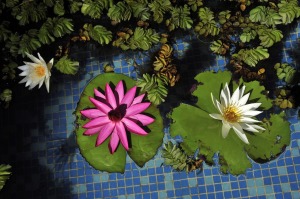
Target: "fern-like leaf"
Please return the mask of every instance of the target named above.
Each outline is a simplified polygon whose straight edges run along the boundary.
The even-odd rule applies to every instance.
[[[248,27],[247,27],[243,29],[243,32],[240,36],[240,40],[245,43],[250,41],[256,38],[257,34],[258,33],[254,30]]]
[[[54,7],[53,9],[55,14],[59,16],[61,16],[65,14],[64,3],[64,1],[62,0],[56,0],[55,5],[54,3]]]
[[[22,38],[19,44],[20,46],[18,53],[19,54],[21,54],[24,58],[26,55],[26,53],[32,54],[31,53],[36,50],[40,47],[41,47],[41,44],[37,38],[38,30],[34,29],[32,29],[28,31],[27,34],[23,34]]]
[[[220,30],[220,29],[214,19],[214,14],[209,8],[205,7],[204,8],[200,8],[198,13],[200,20],[200,21],[195,27],[195,31],[200,35],[204,35],[205,37],[209,35],[215,36],[219,34]]]
[[[153,74],[151,77],[148,73],[144,74],[142,78],[137,80],[137,86],[141,88],[141,92],[147,92],[147,97],[149,101],[156,105],[158,105],[165,101],[165,99],[168,93],[168,89],[166,87],[167,83]]]
[[[102,45],[104,44],[108,44],[112,39],[112,32],[108,30],[104,27],[100,25],[97,25],[93,27],[91,24],[85,24],[84,27],[85,30],[88,31],[89,36],[94,40],[98,42],[98,43]]]
[[[268,58],[269,56],[268,50],[262,47],[263,46],[258,46],[257,48],[253,49],[241,49],[237,54],[233,54],[232,57],[232,58],[236,59],[240,61],[242,61],[252,67],[255,67],[258,62],[258,61],[263,60]]]
[[[111,7],[108,11],[108,18],[109,16],[111,20],[118,22],[122,21],[126,21],[130,20],[132,12],[132,10],[130,6],[126,3],[121,1],[122,2],[119,2],[115,5]]]
[[[79,66],[79,62],[75,61],[72,61],[72,60],[67,57],[69,56],[64,56],[60,58],[58,62],[53,66],[62,73],[65,74],[75,75],[77,73]]]
[[[70,3],[70,13],[75,13],[79,11],[80,11],[81,8],[83,4],[81,1],[78,0],[74,1],[76,0],[72,0]]]
[[[200,8],[203,4],[203,0],[186,0],[187,4],[188,5],[189,5],[192,11],[195,12],[196,12],[199,6]]]
[[[164,164],[172,166],[172,168],[179,171],[183,171],[187,166],[187,162],[188,158],[186,154],[179,148],[170,141],[165,144],[164,143],[164,147],[162,151],[162,156],[164,159]]]
[[[137,2],[133,1],[135,2],[128,3],[131,7],[132,8],[133,16],[143,21],[149,20],[151,15],[150,10],[147,3],[141,3]]]
[[[265,6],[258,6],[256,7],[250,11],[249,19],[253,22],[258,22],[265,21],[266,17],[267,9]]]
[[[17,8],[11,13],[16,16],[16,18],[19,22],[20,25],[25,25],[29,23],[30,21],[35,22],[37,22],[41,20],[46,18],[47,8],[47,6],[43,3],[38,3],[34,1],[28,1],[21,5],[21,9]]]
[[[5,183],[9,178],[11,174],[11,170],[10,172],[11,166],[9,165],[1,164],[0,167],[0,190],[2,189],[5,184]]]
[[[157,22],[157,23],[161,23],[164,19],[165,13],[171,10],[172,8],[171,2],[168,0],[154,0],[153,2],[149,4],[149,7],[153,13],[153,20]]]
[[[11,31],[7,29],[7,28],[9,24],[9,22],[7,21],[3,21],[0,26],[0,41],[6,41],[9,37],[9,36],[11,33]]]
[[[283,37],[282,32],[280,30],[274,29],[269,29],[265,28],[263,29],[259,29],[257,32],[261,41],[260,45],[264,47],[270,47],[275,43],[280,42]]]
[[[282,18],[282,23],[284,24],[288,24],[292,23],[294,19],[299,17],[300,15],[300,9],[299,4],[297,0],[288,0],[290,1],[285,0],[281,0],[279,4],[278,5],[279,10],[279,14]]]
[[[20,37],[16,32],[15,34],[11,34],[5,44],[5,48],[9,49],[10,54],[14,57],[16,57],[18,55],[19,47]]]
[[[85,0],[81,8],[81,12],[85,15],[87,15],[91,17],[92,18],[97,19],[101,18],[101,16],[103,12],[104,9],[109,9],[113,4],[113,0]]]
[[[5,7],[12,8],[18,5],[19,1],[20,0],[6,0],[5,5],[7,6]]]
[[[174,29],[179,27],[185,30],[188,29],[190,29],[192,27],[193,21],[190,16],[190,11],[188,6],[186,5],[183,7],[173,8],[171,12],[171,19],[170,19],[166,21],[168,27],[170,31],[174,30]]]

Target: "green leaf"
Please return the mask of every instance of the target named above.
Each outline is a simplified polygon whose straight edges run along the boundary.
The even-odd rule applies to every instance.
[[[11,170],[10,172],[11,166],[9,165],[1,164],[0,167],[0,192],[1,190],[5,184],[5,183],[9,178],[11,174]]]
[[[108,30],[104,27],[100,25],[97,25],[93,27],[91,24],[85,24],[84,27],[84,29],[88,31],[89,36],[100,44],[102,45],[105,44],[109,44],[109,43],[112,39],[112,32]]]
[[[279,4],[278,5],[279,10],[279,14],[282,18],[282,23],[286,25],[287,24],[289,24],[293,22],[296,17],[297,19],[300,15],[300,9],[299,4],[297,0],[292,0],[288,1],[284,0],[281,0]]]
[[[127,3],[131,6],[134,17],[135,17],[139,19],[144,21],[149,20],[151,16],[150,12],[150,8],[148,7],[148,3],[141,3],[137,2],[133,1],[135,2]]]
[[[256,7],[250,11],[249,19],[253,22],[258,22],[265,21],[266,17],[267,9],[265,6],[258,6]]]
[[[203,4],[203,1],[201,0],[187,0],[187,5],[189,5],[193,12],[196,12],[198,8],[199,6],[200,8]]]
[[[263,124],[266,131],[261,131],[258,133],[251,133],[245,132],[250,144],[248,145],[241,141],[232,129],[226,138],[222,138],[222,121],[211,118],[209,114],[218,112],[211,100],[211,94],[219,101],[220,91],[224,86],[226,82],[233,87],[231,94],[238,85],[234,82],[230,83],[231,75],[229,71],[215,73],[211,72],[204,72],[197,75],[195,79],[199,82],[198,86],[193,94],[197,96],[198,100],[196,107],[191,105],[183,104],[173,110],[171,116],[173,120],[170,129],[171,136],[175,136],[180,135],[183,139],[182,147],[188,154],[192,154],[198,147],[200,150],[200,154],[205,156],[208,163],[213,165],[213,155],[218,152],[220,168],[223,173],[230,173],[234,175],[244,174],[247,169],[251,167],[251,163],[247,156],[251,157],[254,161],[261,162],[265,162],[270,160],[282,153],[282,148],[288,145],[290,138],[290,134],[289,123],[284,120],[284,114],[276,115],[271,115],[270,121]],[[245,93],[251,92],[249,99],[250,103],[257,102],[262,103],[261,108],[265,110],[272,106],[271,101],[261,92],[266,89],[258,84],[260,82],[254,81],[255,82],[243,83],[246,86]],[[210,81],[216,79],[219,81]]]
[[[147,99],[151,102],[156,105],[158,105],[165,101],[165,99],[168,93],[167,84],[168,83],[164,81],[159,78],[155,75],[153,74],[151,77],[150,75],[146,73],[147,74],[143,74],[143,78],[137,80],[136,85],[141,88],[141,92],[147,92]]]
[[[269,29],[263,28],[265,29],[260,29],[257,31],[259,36],[259,38],[261,41],[260,45],[267,48],[272,46],[273,44],[278,42],[282,40],[283,36],[281,31],[276,29]]]
[[[204,8],[200,8],[198,13],[200,20],[200,21],[195,27],[195,31],[200,35],[206,36],[210,35],[215,36],[219,34],[220,30],[220,29],[214,19],[214,14],[209,8],[205,7]]]
[[[64,1],[62,0],[58,0],[60,1],[56,1],[54,5],[54,13],[59,16],[61,16],[65,14],[64,5]]]
[[[76,122],[78,126],[76,130],[77,143],[78,143],[80,151],[84,158],[96,169],[109,172],[124,172],[126,161],[126,152],[121,143],[113,155],[110,154],[108,147],[109,139],[108,139],[98,147],[95,146],[97,135],[89,136],[84,136],[83,133],[86,130],[81,127],[88,121],[82,118],[80,111],[85,109],[94,107],[94,105],[90,102],[89,97],[94,95],[94,88],[99,88],[103,90],[105,89],[105,84],[109,82],[115,85],[121,80],[123,80],[126,86],[127,90],[135,85],[135,81],[125,75],[112,73],[105,73],[98,76],[91,81],[83,91],[75,112],[76,118]],[[139,166],[143,166],[148,161],[156,154],[158,147],[162,145],[163,131],[163,125],[161,116],[157,108],[156,109],[153,105],[144,112],[155,118],[155,122],[147,127],[149,130],[149,134],[145,136],[139,136],[132,133],[129,134],[132,145],[128,154]]]
[[[263,60],[269,58],[269,54],[267,49],[266,49],[261,46],[256,47],[258,48],[248,49],[241,49],[239,52],[232,55],[232,58],[237,59],[237,60],[245,62],[247,64],[252,67],[255,67],[258,62],[258,61]]]
[[[283,152],[282,149],[290,144],[290,125],[288,121],[286,121],[284,111],[279,114],[272,114],[269,120],[266,121],[263,127],[267,130],[259,134],[247,134],[248,139],[251,144],[246,146],[246,150],[251,159],[260,163],[269,161],[275,158]]]
[[[109,9],[113,4],[113,0],[85,0],[81,8],[81,12],[85,15],[87,15],[91,17],[92,18],[96,19],[100,19],[104,9]]]
[[[30,54],[34,51],[41,47],[41,44],[37,38],[35,38],[37,35],[38,31],[35,29],[31,29],[26,33],[28,34],[23,34],[23,35],[21,39],[19,44],[20,46],[18,53],[19,54],[20,54],[24,57],[26,56],[26,52]]]
[[[215,53],[218,54],[222,55],[226,54],[227,50],[226,46],[225,48],[223,42],[220,40],[215,40],[217,41],[213,41],[210,46],[210,50]]]
[[[243,28],[243,32],[240,36],[240,40],[244,43],[249,42],[251,40],[255,39],[256,35],[257,35],[256,31],[249,28],[245,28],[244,30]]]
[[[200,19],[204,24],[214,21],[214,13],[207,7],[203,7],[205,8],[200,8],[198,14]]]
[[[64,56],[59,59],[59,61],[53,66],[57,69],[62,73],[65,74],[75,75],[77,73],[79,66],[79,62],[75,61],[72,61],[72,60],[67,57],[69,56]]]
[[[210,71],[206,71],[208,72],[203,72],[198,74],[195,78],[195,80],[201,83],[193,93],[193,95],[197,96],[198,100],[196,105],[199,107],[203,107],[203,111],[204,110],[210,113],[215,112],[215,108],[212,103],[211,98],[211,92],[214,97],[218,98],[221,90],[224,87],[225,83],[229,83],[231,80],[231,76],[232,76],[231,72],[227,71],[215,73]],[[218,81],[210,81],[213,79],[217,79]],[[208,83],[209,81],[214,82],[212,83]]]
[[[172,8],[171,2],[168,0],[154,0],[148,5],[149,7],[153,13],[153,20],[157,22],[157,23],[161,23],[164,19],[165,13],[171,10]]]
[[[170,23],[169,21],[170,24],[174,24],[174,27],[177,28],[179,27],[185,30],[188,29],[189,29],[192,27],[193,21],[190,16],[190,13],[189,8],[186,4],[184,7],[180,7],[176,8],[176,7],[171,10],[171,18],[169,19]],[[174,29],[170,29],[170,26],[169,25],[169,30],[171,31]]]
[[[130,6],[124,2],[120,1],[122,2],[119,2],[115,5],[114,5],[109,9],[107,14],[110,19],[117,22],[126,21],[130,20],[132,14],[132,10]]]
[[[8,29],[7,28],[9,24],[9,22],[7,21],[3,21],[0,26],[0,41],[6,41],[9,37],[9,36],[11,33],[12,32]]]

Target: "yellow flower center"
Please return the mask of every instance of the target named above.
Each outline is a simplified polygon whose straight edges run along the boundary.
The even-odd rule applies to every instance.
[[[35,66],[34,72],[35,70],[35,74],[39,77],[41,77],[45,76],[46,71],[44,67],[40,65],[36,67]]]
[[[233,106],[228,106],[230,107],[226,107],[223,112],[223,116],[225,120],[231,123],[235,123],[239,121],[241,116],[241,115],[238,110],[237,107]]]

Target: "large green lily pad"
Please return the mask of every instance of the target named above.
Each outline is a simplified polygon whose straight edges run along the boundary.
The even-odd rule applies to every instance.
[[[172,115],[173,122],[170,129],[171,136],[181,135],[184,141],[181,145],[188,154],[192,154],[198,147],[200,150],[200,154],[204,155],[208,164],[213,164],[213,155],[218,152],[220,168],[223,173],[230,173],[234,175],[245,173],[246,169],[251,168],[251,163],[247,155],[257,162],[265,162],[270,160],[279,155],[284,147],[288,145],[290,141],[290,133],[289,124],[284,118],[284,114],[275,115],[271,115],[270,120],[262,124],[266,130],[259,133],[246,133],[250,144],[248,145],[239,139],[232,129],[230,131],[228,135],[225,139],[221,136],[222,123],[220,120],[216,120],[210,117],[208,113],[217,113],[216,109],[212,104],[210,93],[212,92],[215,97],[219,99],[219,94],[226,82],[230,83],[230,72],[220,72],[218,73],[206,72],[197,76],[196,79],[200,83],[194,93],[199,98],[196,106],[182,104],[173,110]],[[261,93],[265,89],[254,82],[249,83],[244,83],[246,86],[246,92],[253,91],[250,96],[250,101],[261,102],[264,110],[270,108],[270,100]],[[235,83],[231,83],[234,88],[238,87]]]
[[[120,143],[114,154],[110,154],[108,147],[109,137],[104,143],[97,147],[95,147],[96,139],[98,134],[90,136],[83,135],[85,129],[81,127],[90,120],[82,118],[80,111],[89,108],[94,108],[94,105],[90,102],[89,97],[94,95],[94,88],[99,88],[103,90],[105,89],[105,84],[109,82],[115,86],[121,79],[126,86],[125,90],[127,90],[135,85],[135,81],[125,75],[112,73],[105,73],[97,76],[88,84],[82,93],[75,112],[77,128],[76,129],[76,136],[80,151],[84,158],[96,169],[109,172],[119,172],[123,173],[125,169],[126,159],[126,151]],[[147,136],[141,136],[131,133],[129,135],[129,139],[131,142],[131,147],[128,153],[129,155],[137,165],[141,167],[148,161],[153,158],[156,153],[158,148],[161,146],[163,137],[163,123],[159,111],[155,106],[151,105],[144,113],[145,113],[155,118],[155,122],[145,128],[149,132]]]

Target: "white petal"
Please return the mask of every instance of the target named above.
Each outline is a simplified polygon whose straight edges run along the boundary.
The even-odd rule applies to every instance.
[[[223,121],[222,130],[222,137],[225,138],[226,138],[231,128],[231,127],[228,123]]]
[[[230,95],[230,91],[227,83],[226,82],[224,89],[223,89],[227,99],[228,99],[228,101],[229,103],[231,99]]]
[[[44,81],[45,80],[39,82],[39,87],[38,87],[39,89],[42,85]]]
[[[246,130],[252,132],[257,132],[255,133],[260,132],[254,128],[253,125],[251,125],[244,123],[240,123],[240,124],[244,130]]]
[[[249,110],[258,108],[261,104],[262,103],[250,103],[252,104],[247,104],[239,107],[243,113],[244,112],[245,112]]]
[[[241,117],[240,120],[240,122],[249,123],[255,123],[260,121],[247,117]]]
[[[24,71],[23,72],[18,75],[20,76],[26,76],[30,73],[29,72],[28,70]]]
[[[28,70],[29,68],[29,66],[27,65],[21,65],[23,66],[19,66],[18,69],[22,70],[25,71],[23,70]]]
[[[234,104],[238,104],[239,100],[240,92],[238,91],[240,91],[238,87],[234,92],[231,98],[231,103]]]
[[[220,113],[223,113],[224,106],[223,105],[219,103],[220,102],[216,100],[216,102],[215,102],[217,105],[217,107]]]
[[[48,62],[47,66],[48,70],[52,70],[51,69],[53,65],[54,59],[53,58]]]
[[[237,123],[234,123],[232,127],[236,134],[244,143],[249,144],[249,142],[241,126]]]
[[[229,103],[229,99],[228,98],[225,94],[222,88],[220,97],[221,103],[221,104],[225,106],[226,107],[227,107]]]
[[[26,53],[26,54],[28,57],[29,58],[34,62],[39,64],[43,64],[42,63],[39,59],[34,56],[30,54]]]
[[[250,94],[251,93],[247,93],[246,95],[240,98],[238,105],[241,106],[245,105],[247,102],[249,98]]]
[[[240,94],[239,99],[241,99],[243,97],[245,89],[245,84],[240,90]]]
[[[217,108],[216,104],[215,103],[215,99],[212,93],[211,94],[211,98],[214,106]]]
[[[210,114],[209,115],[209,116],[215,119],[219,120],[223,120],[223,119],[222,115],[214,113]]]
[[[49,88],[50,90],[49,86],[50,88],[49,82],[50,78],[46,78],[45,81],[46,88],[48,93],[49,93]]]
[[[251,126],[255,128],[256,129],[265,131],[266,129],[258,125],[252,124]]]
[[[250,117],[255,116],[263,112],[261,111],[254,111],[248,110],[250,111],[247,111],[241,114],[244,116],[249,116]]]
[[[26,77],[22,79],[19,83],[23,83],[27,82],[28,78],[29,77]]]

